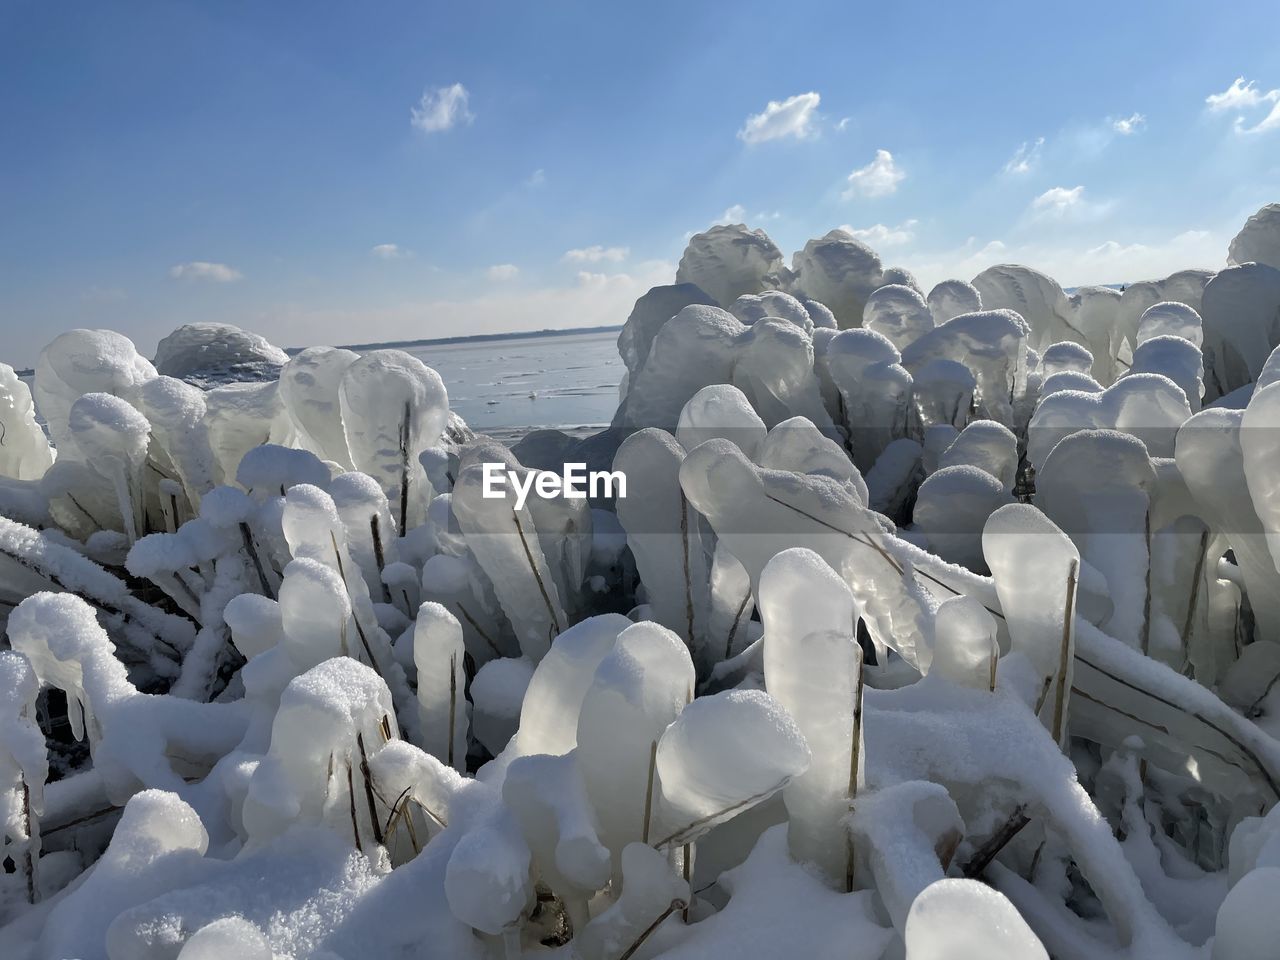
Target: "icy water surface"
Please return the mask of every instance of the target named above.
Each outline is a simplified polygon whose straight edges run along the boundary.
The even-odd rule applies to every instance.
[[[576,433],[608,425],[617,406],[618,388],[624,368],[617,351],[617,330],[597,333],[490,340],[451,344],[431,344],[403,347],[437,371],[447,386],[450,405],[478,432],[500,435],[553,427]]]

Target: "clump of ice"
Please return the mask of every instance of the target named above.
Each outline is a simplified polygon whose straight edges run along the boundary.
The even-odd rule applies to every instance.
[[[193,323],[179,327],[159,342],[154,361],[157,372],[201,386],[207,386],[238,380],[265,380],[277,375],[279,368],[288,361],[288,355],[261,336],[227,323]]]
[[[788,266],[763,232],[724,226],[693,238],[676,283],[642,296],[618,339],[625,377],[612,428],[580,443],[551,430],[509,447],[464,428],[431,369],[400,351],[307,350],[288,361],[254,336],[229,331],[224,345],[189,327],[165,341],[156,370],[122,336],[73,330],[42,353],[32,393],[0,366],[0,615],[11,651],[0,652],[0,957],[398,956],[696,960],[727,955],[920,960],[961,955],[1195,960],[1269,957],[1280,785],[1280,549],[1276,548],[1277,280],[1272,209],[1264,207],[1236,240],[1232,266],[1071,293],[1031,268],[1005,264],[930,291],[841,230],[809,242]],[[626,471],[629,495],[582,500],[483,496],[484,463],[497,463],[521,483],[576,456]],[[212,390],[164,374],[201,379],[210,363],[222,369]]]

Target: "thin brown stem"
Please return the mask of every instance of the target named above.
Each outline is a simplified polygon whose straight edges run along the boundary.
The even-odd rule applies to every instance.
[[[513,519],[525,556],[535,580],[548,613],[551,624],[553,637],[558,634],[561,628],[545,584],[538,570],[528,542],[519,519],[519,515],[513,509]]]
[[[372,776],[370,770],[362,732],[357,732],[357,744],[360,756],[360,769],[364,782],[364,791],[375,842],[382,846],[385,839],[381,828],[380,819],[377,811],[372,782]]]
[[[672,901],[668,908],[661,913],[619,957],[618,960],[629,960],[660,925],[677,910],[684,909],[686,905],[685,901],[677,899]]]
[[[455,651],[450,657],[449,672],[450,703],[449,711],[447,757],[448,766],[455,767],[454,748],[457,701],[457,677],[456,673],[457,665],[456,660],[457,656]]]
[[[851,810],[858,794],[859,782],[859,770],[861,757],[863,734],[862,728],[863,716],[864,677],[862,659],[859,652],[857,662],[851,734],[851,750],[849,779],[847,795],[849,807]],[[854,883],[855,850],[851,832],[846,829],[846,892],[853,893]]]
[[[358,851],[364,853],[359,831],[353,780],[352,766],[348,758],[345,765],[349,800],[349,811],[355,845]]]
[[[384,602],[390,602],[391,598],[388,586],[382,580],[382,576],[385,566],[385,556],[382,541],[378,514],[374,513],[370,520],[371,537],[375,561],[379,576]],[[406,611],[407,614],[413,611]]]
[[[263,595],[271,599],[275,599],[262,562],[255,545],[249,525],[245,522],[240,522],[239,526],[245,550],[251,561],[257,575]]]
[[[399,532],[402,537],[406,534],[407,526],[408,490],[409,482],[409,435],[411,411],[410,401],[405,402],[404,413],[400,428],[399,442],[401,458],[401,475],[399,505]]]
[[[651,744],[649,760],[645,803],[643,816],[642,841],[647,844],[649,842],[655,783],[657,742],[655,739]]]
[[[1078,560],[1073,560],[1068,572],[1059,668],[1057,677],[1053,721],[1051,729],[1056,743],[1062,745],[1065,733],[1066,717],[1066,703],[1069,692],[1067,675],[1073,653],[1071,641],[1073,625]]]
[[[1025,813],[1025,805],[1019,805],[1008,818],[982,846],[978,848],[961,870],[965,878],[973,879],[981,876],[990,864],[1006,845],[1029,823],[1030,819]]]

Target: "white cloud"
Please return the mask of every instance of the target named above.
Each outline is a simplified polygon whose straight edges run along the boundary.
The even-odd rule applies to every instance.
[[[519,273],[519,268],[513,264],[498,264],[489,267],[486,272],[488,279],[497,282],[509,281],[517,277]]]
[[[714,221],[714,225],[722,225],[742,223],[747,219],[747,212],[745,207],[740,204],[734,204],[726,209],[719,220]]]
[[[1045,142],[1045,137],[1041,136],[1032,141],[1023,141],[1003,168],[1006,173],[1018,175],[1029,173],[1034,167],[1038,165]]]
[[[1250,134],[1260,133],[1275,129],[1280,129],[1280,100],[1275,105],[1265,118],[1252,127],[1246,128],[1237,123],[1237,128],[1241,133]]]
[[[1123,136],[1127,136],[1136,132],[1146,125],[1146,117],[1139,112],[1135,112],[1127,117],[1112,120],[1111,125],[1112,130]]]
[[[169,274],[172,278],[187,281],[208,281],[220,283],[228,283],[240,280],[244,277],[239,271],[225,264],[219,263],[199,261],[193,261],[175,265],[170,269]]]
[[[1062,216],[1083,202],[1084,186],[1077,186],[1072,188],[1058,187],[1053,187],[1036,197],[1032,203],[1032,209],[1056,216]]]
[[[851,117],[843,117],[836,123],[835,128],[838,131],[842,131],[846,130],[851,122]]]
[[[1280,89],[1275,89],[1264,92],[1258,89],[1254,81],[1246,81],[1244,77],[1237,77],[1224,92],[1207,96],[1205,101],[1210,111],[1219,112],[1252,108],[1267,102],[1275,102],[1280,99]]]
[[[852,171],[847,179],[849,185],[842,195],[847,200],[860,196],[872,198],[889,195],[896,191],[899,183],[907,176],[896,164],[891,153],[883,149],[877,149],[874,160],[866,166]]]
[[[393,243],[384,243],[373,246],[370,251],[370,255],[380,259],[390,260],[407,258],[411,256],[410,252]]]
[[[596,263],[604,261],[618,263],[626,259],[630,252],[628,247],[604,247],[600,245],[594,245],[589,247],[569,250],[564,255],[563,259],[570,262],[589,263]]]
[[[1263,91],[1259,89],[1254,81],[1247,81],[1242,77],[1237,77],[1230,87],[1221,93],[1208,95],[1205,101],[1210,112],[1249,111],[1271,103],[1271,108],[1266,116],[1252,126],[1247,125],[1243,116],[1237,115],[1234,122],[1234,129],[1240,134],[1256,134],[1280,128],[1280,88]]]
[[[1080,185],[1070,188],[1060,186],[1051,188],[1036,197],[1029,206],[1034,219],[1070,220],[1079,222],[1099,219],[1111,210],[1112,204],[1109,200],[1097,201],[1087,198],[1084,186]]]
[[[544,169],[540,168],[534,171],[526,180],[526,185],[533,187],[538,187],[543,186],[546,182],[546,175]]]
[[[816,135],[816,111],[820,101],[820,95],[814,91],[793,96],[783,101],[770,101],[762,113],[750,115],[737,136],[745,142],[754,143],[789,137],[806,139]]]
[[[456,83],[449,86],[426,89],[417,105],[411,109],[411,126],[427,133],[446,131],[459,124],[469,124],[474,118],[468,109],[469,93],[461,83]]]
[[[842,224],[841,229],[874,248],[900,246],[910,243],[914,238],[914,228],[918,221],[911,219],[895,226],[889,226],[878,223],[866,228],[857,228]]]

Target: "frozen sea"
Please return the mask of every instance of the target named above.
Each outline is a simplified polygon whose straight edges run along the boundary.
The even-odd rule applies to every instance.
[[[539,428],[555,428],[582,435],[609,425],[618,402],[618,388],[624,368],[617,350],[617,330],[590,333],[490,339],[460,343],[399,346],[437,371],[447,386],[450,405],[475,431],[499,437],[515,437]]]

